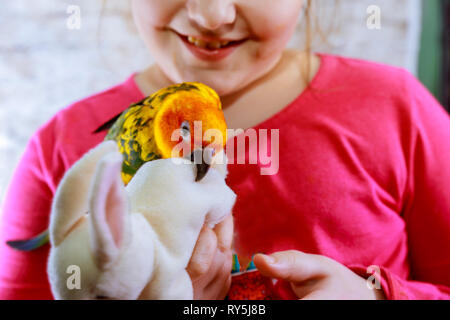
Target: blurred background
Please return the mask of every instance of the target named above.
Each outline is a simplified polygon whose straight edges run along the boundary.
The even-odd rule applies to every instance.
[[[140,40],[131,19],[129,1],[119,0],[34,0],[4,1],[0,2],[0,20],[2,28],[0,38],[0,206],[3,201],[10,179],[29,139],[34,132],[59,110],[71,103],[121,82],[132,73],[152,63],[152,58]],[[314,0],[318,25],[316,32],[314,50],[375,61],[405,68],[418,77],[447,109],[450,104],[450,0]],[[302,48],[304,27],[301,16],[297,31],[290,43],[290,47]]]

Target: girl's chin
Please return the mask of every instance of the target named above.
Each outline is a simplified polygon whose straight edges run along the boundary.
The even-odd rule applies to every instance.
[[[207,63],[198,60],[191,56],[180,55],[176,59],[175,66],[172,62],[167,65],[166,73],[173,82],[201,82],[213,88],[220,96],[224,96],[232,94],[242,89],[254,80],[255,72],[251,71],[248,64],[244,63],[249,59],[243,55],[238,55],[229,58],[227,63]],[[233,70],[229,69],[232,65]]]
[[[233,77],[236,79],[229,79],[229,72],[223,72],[216,70],[201,70],[207,72],[194,72],[182,77],[183,82],[188,82],[192,81],[204,83],[212,88],[217,92],[219,96],[224,96],[229,95],[238,91],[245,85],[245,81],[243,81],[243,77]],[[228,79],[230,80],[223,80]]]

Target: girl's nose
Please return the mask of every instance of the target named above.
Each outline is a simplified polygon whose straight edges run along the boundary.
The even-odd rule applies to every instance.
[[[234,22],[236,17],[236,10],[233,0],[187,0],[187,9],[189,18],[199,25],[201,27],[210,30],[216,30],[225,25],[230,24]]]

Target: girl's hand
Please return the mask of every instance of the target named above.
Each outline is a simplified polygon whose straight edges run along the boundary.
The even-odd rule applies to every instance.
[[[224,221],[217,225],[214,229],[204,226],[199,236],[187,269],[192,281],[194,292],[194,299],[199,300],[203,300],[224,299],[228,292],[231,282],[232,256],[231,248],[233,235],[233,219],[230,214]]]
[[[254,258],[254,262],[256,266],[263,275],[274,278],[282,279],[290,282],[293,290],[300,299],[307,300],[338,300],[342,299],[361,300],[380,300],[385,298],[382,290],[370,290],[366,284],[366,280],[352,272],[350,269],[331,259],[324,256],[308,254],[292,250],[288,251],[279,252],[269,255],[257,254]]]

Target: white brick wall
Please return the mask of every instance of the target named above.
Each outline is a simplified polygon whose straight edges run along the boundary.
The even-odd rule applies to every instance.
[[[60,1],[56,0],[15,0],[2,2],[0,6],[0,18],[2,29],[0,36],[0,198],[2,199],[14,169],[31,134],[61,108],[76,100],[118,83],[131,73],[151,63],[152,59],[137,36],[131,21],[127,20],[128,1],[118,0],[107,0],[108,6],[102,20],[100,37],[97,37],[101,0],[83,0]],[[336,22],[339,28],[330,35],[331,48],[318,44],[317,50],[372,60],[404,67],[415,73],[420,17],[419,0],[340,0]],[[377,5],[381,8],[382,30],[368,30],[366,26],[366,10],[369,5]],[[68,5],[79,5],[81,9],[81,30],[69,30],[66,25]],[[333,0],[314,0],[321,6],[323,13],[319,14],[321,23],[329,21]],[[301,47],[301,23],[298,31],[291,42],[290,47]]]

